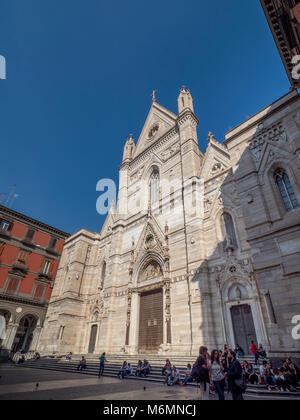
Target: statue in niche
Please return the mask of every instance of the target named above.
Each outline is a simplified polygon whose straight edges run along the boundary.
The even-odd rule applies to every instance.
[[[236,292],[236,296],[237,300],[240,300],[242,296],[241,289],[240,290],[239,286],[237,286],[235,292]]]

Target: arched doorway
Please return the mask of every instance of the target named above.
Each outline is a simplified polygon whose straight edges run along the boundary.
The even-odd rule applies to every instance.
[[[96,341],[98,329],[98,325],[92,325],[91,330],[89,345],[88,352],[89,354],[93,354],[95,350]]]
[[[19,325],[14,341],[12,348],[13,353],[20,351],[26,353],[30,350],[31,342],[32,344],[33,334],[35,329],[37,325],[37,320],[35,316],[31,315],[25,315],[20,321]]]

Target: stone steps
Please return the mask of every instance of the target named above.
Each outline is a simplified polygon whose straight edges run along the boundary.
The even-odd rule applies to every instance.
[[[72,360],[69,362],[62,359],[43,359],[39,360],[29,360],[20,366],[26,368],[30,368],[48,370],[72,373],[76,373],[84,375],[98,376],[99,367],[99,363],[95,363],[88,361],[86,369],[80,372],[77,369],[78,362]],[[300,388],[298,392],[285,392],[267,391],[266,387],[261,385],[249,385],[247,391],[248,396],[255,395],[263,397],[269,396],[281,398],[293,398],[300,399]],[[164,384],[164,378],[161,373],[161,366],[156,366],[152,365],[151,374],[147,377],[137,377],[133,375],[126,377],[126,380],[140,380]],[[122,364],[116,364],[106,363],[104,374],[105,377],[112,377],[116,378],[121,365]],[[188,386],[196,387],[196,383],[190,383]],[[134,366],[134,373],[135,371],[135,363]]]

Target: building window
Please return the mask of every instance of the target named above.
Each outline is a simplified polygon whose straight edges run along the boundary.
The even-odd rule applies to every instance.
[[[103,290],[104,287],[105,280],[106,274],[106,262],[104,262],[102,267],[101,278],[101,286]]]
[[[285,171],[281,169],[277,169],[275,173],[275,180],[287,212],[289,212],[300,207],[293,188],[290,181],[289,177]]]
[[[25,239],[28,239],[26,240],[32,241],[34,237],[35,233],[36,232],[32,229],[28,229],[26,234]]]
[[[37,284],[34,295],[34,299],[39,301],[42,297],[44,293],[45,286],[41,284]]]
[[[8,284],[7,288],[6,289],[6,293],[12,295],[16,293],[19,283],[19,279],[15,278],[10,278]]]
[[[42,274],[47,275],[49,274],[49,270],[51,265],[51,262],[48,260],[44,260],[43,264],[42,265]]]
[[[51,238],[49,242],[48,248],[53,250],[53,248],[54,250],[57,242],[57,239],[53,238]]]
[[[19,262],[26,264],[29,253],[25,251],[23,251],[21,250],[19,253],[17,260]]]
[[[232,217],[229,213],[225,212],[224,212],[222,217],[223,219],[223,224],[225,228],[225,248],[231,244],[234,248],[238,248],[237,238],[236,235],[233,221]]]
[[[151,206],[157,205],[159,201],[159,184],[160,186],[159,177],[159,171],[156,169],[154,169],[151,176],[150,181],[150,198]]]
[[[0,230],[5,231],[10,231],[12,227],[12,224],[10,222],[3,219],[2,219],[0,223]]]

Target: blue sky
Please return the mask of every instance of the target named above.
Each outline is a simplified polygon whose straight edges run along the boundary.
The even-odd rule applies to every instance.
[[[7,63],[7,80],[0,80],[1,162],[0,193],[9,191],[15,183],[20,197],[12,204],[14,209],[71,233],[83,228],[99,232],[104,219],[96,213],[96,182],[103,177],[118,180],[118,167],[121,161],[124,142],[131,131],[137,140],[151,105],[151,91],[158,89],[158,103],[177,113],[177,96],[182,85],[189,86],[194,99],[195,111],[200,121],[198,133],[201,150],[205,150],[207,134],[211,130],[220,141],[227,131],[289,91],[289,83],[259,1],[218,0],[214,2],[194,0],[151,0],[109,0],[2,0],[0,23],[0,54],[5,56]]]

